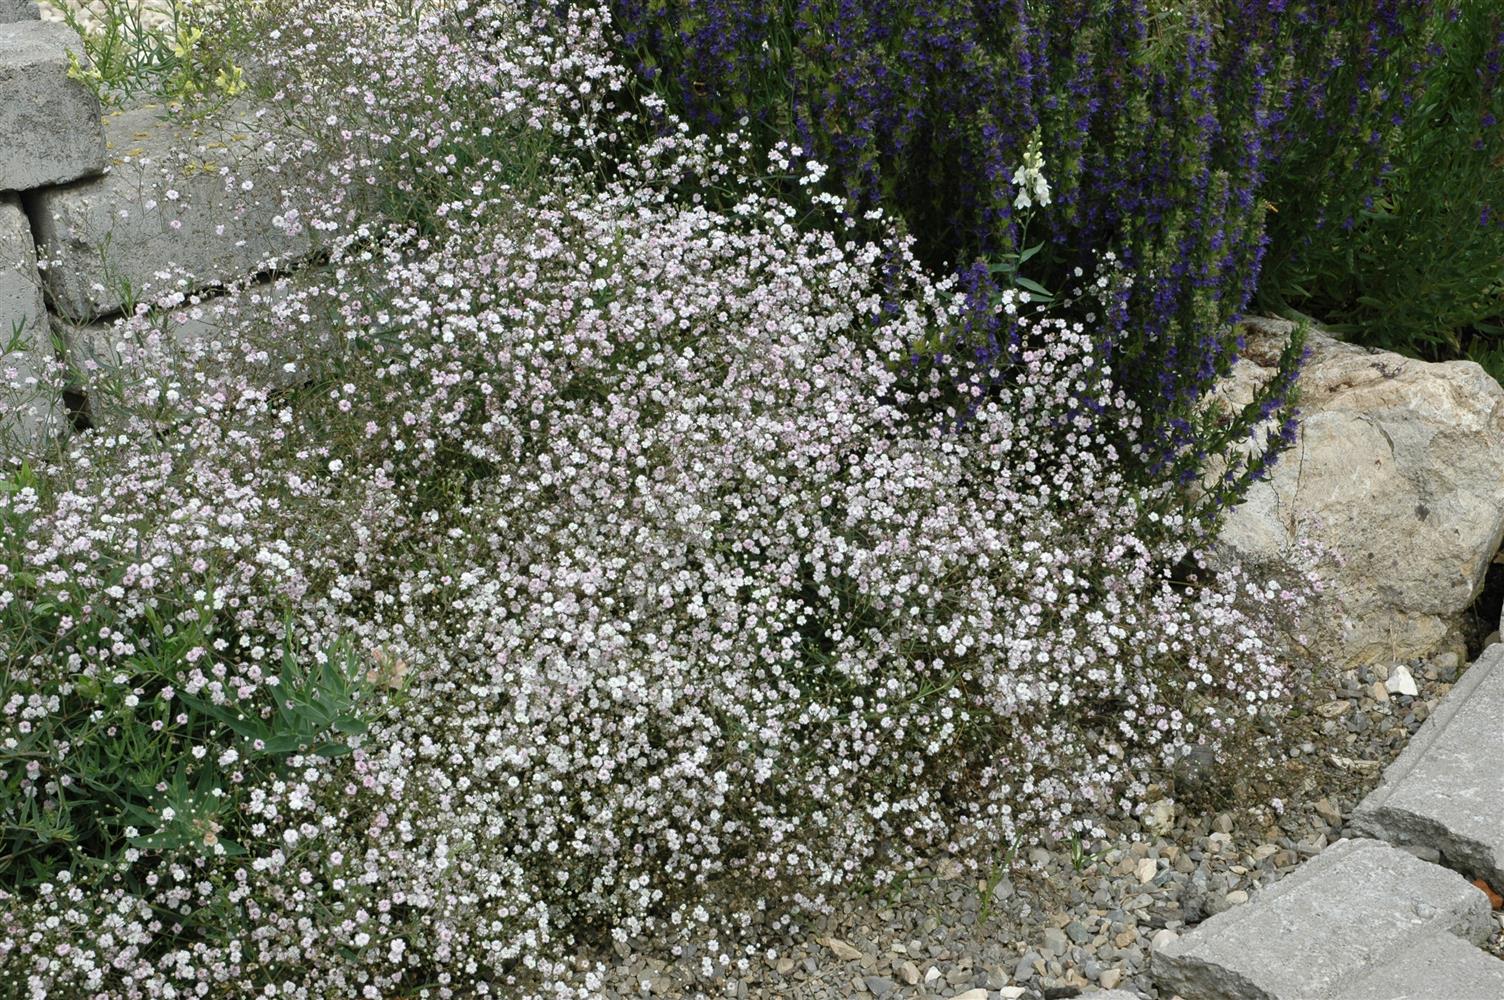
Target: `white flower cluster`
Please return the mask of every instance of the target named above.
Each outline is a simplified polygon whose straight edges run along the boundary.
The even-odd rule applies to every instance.
[[[64,660],[37,652],[27,666],[39,695],[5,703],[4,726],[45,715],[49,670],[131,689],[134,657],[169,642],[156,621],[203,630],[173,683],[223,705],[261,710],[288,607],[306,655],[348,635],[371,651],[371,676],[408,691],[346,758],[300,757],[246,794],[244,855],[131,851],[118,878],[0,897],[0,988],[8,995],[368,997],[565,995],[577,977],[567,960],[596,934],[695,936],[713,974],[736,960],[734,945],[830,900],[860,877],[891,881],[929,851],[986,852],[1135,807],[1151,781],[1196,742],[1215,747],[1288,689],[1265,609],[1299,600],[1233,573],[1190,587],[1165,574],[1195,540],[1163,494],[1129,485],[1114,450],[1138,425],[1080,323],[1035,316],[1022,354],[969,395],[915,352],[959,327],[962,305],[897,245],[869,245],[798,228],[799,209],[750,191],[723,204],[685,195],[749,173],[750,151],[666,131],[599,184],[577,164],[621,138],[601,99],[621,77],[601,56],[603,21],[578,11],[556,30],[491,5],[406,33],[361,11],[326,2],[295,4],[281,68],[286,106],[340,122],[332,189],[305,216],[339,241],[330,274],[280,298],[230,298],[226,342],[208,356],[174,354],[140,317],[122,329],[164,366],[121,403],[139,418],[122,436],[81,438],[50,497],[0,493],[0,515],[24,516],[20,571],[88,599],[86,616],[63,629]],[[351,209],[395,177],[399,216],[445,182],[458,192],[409,226],[366,227]],[[557,145],[550,189],[524,196],[517,141],[541,133]],[[291,392],[282,360],[295,345],[319,345]],[[243,764],[229,742],[211,751],[225,769]],[[320,74],[354,61],[350,78]]]
[[[1022,162],[1011,178],[1012,183],[1018,190],[1014,204],[1016,208],[1021,210],[1028,209],[1036,204],[1042,207],[1050,205],[1051,193],[1047,180],[1044,175],[1044,161],[1042,147],[1042,138],[1037,129],[1031,138]]]

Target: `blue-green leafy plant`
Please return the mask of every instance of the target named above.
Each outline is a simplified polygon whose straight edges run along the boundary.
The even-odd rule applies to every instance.
[[[373,716],[393,704],[382,675],[350,642],[338,642],[308,662],[297,653],[289,623],[276,673],[250,699],[212,692],[194,676],[226,630],[211,601],[212,578],[193,591],[169,590],[156,594],[139,627],[125,634],[111,621],[103,594],[48,583],[29,572],[24,543],[30,512],[46,502],[44,484],[25,465],[0,482],[0,587],[6,599],[0,611],[0,888],[10,890],[55,879],[66,869],[77,879],[85,870],[110,870],[127,850],[172,854],[182,851],[220,855],[242,853],[246,829],[241,814],[242,790],[302,755],[337,756],[347,753]],[[95,554],[116,567],[107,590],[120,586],[129,571],[130,552]],[[115,650],[130,650],[101,670],[101,633]]]

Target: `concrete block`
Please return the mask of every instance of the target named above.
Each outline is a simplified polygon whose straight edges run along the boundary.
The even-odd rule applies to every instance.
[[[58,429],[61,419],[60,406],[37,386],[54,357],[51,333],[45,309],[28,222],[18,202],[12,197],[0,197],[0,463],[27,451]]]
[[[1359,804],[1351,821],[1354,830],[1400,845],[1415,845],[1440,850],[1444,864],[1504,888],[1504,644],[1487,647],[1433,712],[1385,774],[1378,788]]]
[[[1330,996],[1330,1000],[1419,1000],[1504,998],[1504,962],[1450,934],[1437,933],[1417,942],[1340,987]]]
[[[53,309],[77,323],[106,316],[135,301],[151,301],[176,290],[191,291],[230,283],[260,272],[271,258],[284,262],[307,255],[313,244],[307,232],[291,234],[276,224],[284,212],[281,190],[288,180],[279,170],[277,150],[264,139],[230,125],[197,125],[167,120],[158,108],[144,106],[106,118],[110,170],[104,177],[34,194],[31,211],[43,256],[51,263],[45,274]]]
[[[35,0],[0,0],[0,24],[29,20],[39,20],[40,12]]]
[[[1456,873],[1425,862],[1379,841],[1343,839],[1247,904],[1216,915],[1151,955],[1151,970],[1161,994],[1175,993],[1202,1000],[1311,1000],[1328,996],[1372,967],[1437,933],[1451,934],[1478,944],[1494,926],[1485,896]]]
[[[68,51],[82,52],[82,42],[66,25],[25,18],[0,25],[0,162],[0,191],[17,191],[64,183],[102,171],[105,164],[105,148],[99,101],[84,83],[68,78]]]

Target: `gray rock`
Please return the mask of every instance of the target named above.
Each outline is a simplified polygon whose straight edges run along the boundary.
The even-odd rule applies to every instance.
[[[53,308],[74,322],[84,322],[119,310],[131,301],[148,301],[174,290],[193,291],[260,273],[273,258],[284,264],[306,255],[314,246],[308,232],[289,233],[276,224],[285,211],[281,191],[291,180],[277,169],[277,149],[230,119],[211,125],[189,125],[165,119],[158,108],[144,107],[110,116],[105,124],[110,166],[108,174],[90,181],[37,193],[32,211],[43,256],[56,263],[45,272]]]
[[[1329,1000],[1436,1000],[1440,998],[1504,998],[1504,962],[1450,934],[1434,933],[1391,956],[1332,992]]]
[[[1177,788],[1189,793],[1195,793],[1205,790],[1216,775],[1217,763],[1215,754],[1207,747],[1198,745],[1190,748],[1175,766],[1173,773]],[[1167,832],[1171,825],[1166,823],[1162,832]]]
[[[1232,904],[1228,900],[1225,892],[1214,891],[1207,894],[1201,901],[1203,910],[1206,917],[1213,917],[1230,909]]]
[[[41,14],[35,0],[0,0],[0,24],[39,19]]]
[[[1256,901],[1211,918],[1180,939],[1156,945],[1150,967],[1161,994],[1175,993],[1200,1000],[1304,1000],[1325,996],[1369,969],[1378,958],[1400,954],[1436,933],[1450,933],[1478,943],[1488,935],[1491,924],[1486,898],[1457,874],[1424,862],[1376,840],[1340,841],[1281,882],[1264,891]]]
[[[1357,807],[1351,822],[1357,831],[1397,844],[1436,848],[1448,865],[1497,886],[1504,885],[1504,774],[1500,764],[1504,752],[1504,645],[1488,647],[1437,707],[1385,774],[1380,786]]]
[[[864,985],[869,992],[878,997],[886,997],[894,991],[895,985],[891,980],[881,976],[865,976]]]
[[[65,183],[101,171],[106,163],[99,101],[84,83],[68,78],[68,52],[82,50],[80,38],[63,24],[26,19],[0,23],[0,132],[0,191],[18,191]]]
[[[14,198],[0,197],[0,373],[13,368],[18,374],[17,396],[10,396],[10,378],[0,374],[0,461],[29,451],[60,428],[61,416],[57,402],[37,385],[53,358],[52,337],[43,299],[29,227],[24,212]]]
[[[1437,864],[1442,862],[1441,853],[1437,848],[1412,844],[1399,844],[1400,849],[1426,862]]]
[[[1034,964],[1044,959],[1037,951],[1029,951],[1022,956],[1016,965],[1013,975],[1013,979],[1019,982],[1026,982],[1036,977],[1037,973]]]
[[[1504,532],[1504,389],[1473,362],[1428,363],[1343,343],[1314,330],[1307,339],[1312,353],[1299,378],[1303,420],[1296,442],[1264,482],[1254,484],[1244,503],[1228,514],[1221,536],[1222,545],[1246,562],[1278,559],[1304,533],[1340,557],[1341,564],[1323,570],[1343,611],[1313,634],[1318,652],[1344,665],[1402,661],[1430,654],[1444,643],[1452,623],[1473,603]],[[1244,327],[1248,346],[1218,396],[1234,408],[1251,400],[1254,388],[1266,381],[1293,325],[1282,321],[1253,320]]]
[[[1058,928],[1051,927],[1045,929],[1042,936],[1043,946],[1046,953],[1055,956],[1063,956],[1069,949],[1069,941],[1065,932]]]
[[[1203,884],[1192,884],[1179,896],[1179,902],[1185,923],[1190,926],[1199,923],[1211,914],[1208,907],[1208,897]]]

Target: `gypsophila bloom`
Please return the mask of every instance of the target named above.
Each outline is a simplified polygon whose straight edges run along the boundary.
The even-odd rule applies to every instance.
[[[192,771],[151,775],[138,803],[88,831],[89,848],[40,855],[60,877],[0,897],[0,992],[17,995],[360,997],[593,996],[599,979],[572,961],[591,948],[650,935],[703,944],[704,976],[862,881],[887,886],[936,852],[977,859],[1141,807],[1151,782],[1195,747],[1235,746],[1254,720],[1275,720],[1292,681],[1270,612],[1302,602],[1303,589],[1230,569],[1191,586],[1167,572],[1206,539],[1178,518],[1168,490],[1132,484],[1119,449],[1144,426],[1086,327],[1008,298],[1027,336],[983,370],[955,374],[968,299],[921,269],[904,241],[868,242],[795,224],[831,203],[780,201],[769,182],[799,154],[695,136],[666,118],[639,149],[614,107],[627,73],[605,58],[607,19],[587,8],[556,20],[495,2],[412,23],[353,3],[298,0],[268,61],[290,179],[280,197],[328,244],[328,267],[202,303],[180,298],[124,319],[110,332],[129,379],[96,372],[99,426],[42,467],[46,484],[0,492],[0,626],[21,639],[0,702],[5,738],[41,747],[4,779],[46,809],[67,806],[45,783],[85,765],[56,725],[77,723],[116,751],[143,732]],[[195,309],[213,320],[211,339],[178,344],[172,324]],[[1125,277],[1106,259],[1079,296],[1109,300]]]

